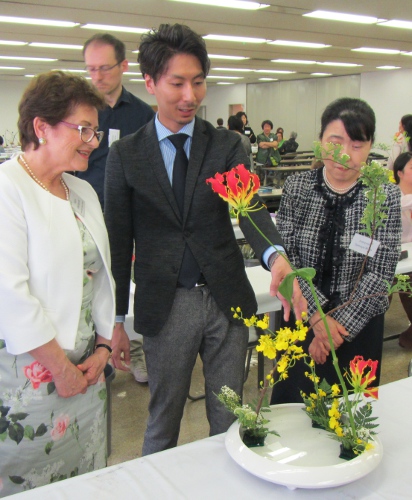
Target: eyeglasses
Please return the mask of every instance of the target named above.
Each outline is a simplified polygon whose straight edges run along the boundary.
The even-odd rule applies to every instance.
[[[80,137],[83,142],[85,143],[89,143],[94,139],[92,138],[96,137],[100,145],[100,143],[104,135],[104,131],[96,131],[91,127],[84,126],[72,124],[68,122],[64,121],[59,122],[70,128],[79,130]]]
[[[86,66],[85,68],[89,74],[94,74],[98,72],[105,74],[109,73],[112,69],[121,64],[121,62],[119,62],[111,66],[107,65],[101,66],[96,68],[91,66]]]

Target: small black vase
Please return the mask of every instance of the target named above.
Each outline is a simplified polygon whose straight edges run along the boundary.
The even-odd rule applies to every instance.
[[[349,449],[344,447],[341,443],[340,446],[340,451],[339,458],[341,458],[345,460],[351,460],[357,457],[359,455],[356,455],[352,448]]]
[[[324,429],[324,427],[320,424],[314,421],[314,420],[310,421],[312,422],[312,428]]]
[[[264,446],[266,436],[257,436],[255,435],[251,432],[247,430],[243,431],[243,435],[242,439],[245,445],[250,448],[253,447],[257,447]]]

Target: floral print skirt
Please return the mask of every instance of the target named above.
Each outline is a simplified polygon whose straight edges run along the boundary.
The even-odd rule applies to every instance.
[[[90,386],[85,394],[80,394],[70,398],[62,398],[58,396],[51,374],[29,354],[13,355],[7,353],[5,342],[0,339],[0,496],[6,496],[101,468],[106,466],[107,457],[106,452],[106,386],[103,373],[96,385]],[[81,316],[74,351],[65,351],[70,360],[75,364],[79,364],[93,352],[95,341],[95,332],[91,314],[91,303],[93,292],[93,283],[85,270]]]

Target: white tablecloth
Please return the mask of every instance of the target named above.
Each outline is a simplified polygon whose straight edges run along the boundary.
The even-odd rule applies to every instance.
[[[223,435],[215,436],[152,455],[120,464],[95,472],[12,496],[16,499],[89,500],[95,498],[99,500],[119,499],[160,500],[176,500],[181,499],[196,500],[303,499],[367,499],[392,500],[412,498],[411,456],[412,442],[411,424],[412,404],[412,378],[407,378],[381,387],[379,391],[380,400],[374,403],[374,415],[379,416],[379,434],[384,450],[383,460],[377,468],[365,477],[353,483],[332,489],[314,490],[291,490],[258,478],[243,469],[231,459],[225,448]]]

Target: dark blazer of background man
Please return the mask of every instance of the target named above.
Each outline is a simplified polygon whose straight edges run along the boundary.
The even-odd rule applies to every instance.
[[[135,330],[143,334],[150,392],[149,416],[142,454],[153,453],[176,445],[184,406],[189,391],[191,374],[198,354],[202,357],[206,384],[206,406],[211,434],[224,433],[234,418],[219,402],[215,395],[223,385],[228,385],[241,395],[248,334],[246,326],[233,318],[231,307],[241,307],[246,317],[253,314],[257,307],[255,295],[246,275],[243,259],[235,238],[229,214],[229,207],[206,183],[207,179],[248,161],[238,135],[228,131],[219,131],[209,123],[195,116],[206,92],[206,77],[210,64],[203,39],[187,27],[180,25],[161,25],[159,29],[144,35],[139,50],[139,62],[149,93],[154,94],[158,104],[158,116],[137,132],[113,144],[107,162],[105,215],[111,246],[113,274],[116,282],[117,315],[125,315],[128,309],[131,252],[134,244],[136,248],[135,273],[136,289],[134,305]],[[180,132],[188,132],[189,158],[184,197],[184,209],[181,216],[173,190],[169,168],[173,163],[162,148],[167,147],[174,155],[176,150],[167,136]],[[202,274],[197,285],[187,290],[178,281],[185,245],[189,245]],[[113,361],[116,367],[122,368],[120,353],[128,357],[127,337],[120,321],[115,327],[113,339]],[[252,214],[255,221],[275,244],[282,244],[281,239],[267,211],[263,209]],[[261,260],[268,244],[243,217],[240,222],[242,230]],[[279,281],[291,270],[284,259],[277,257],[272,268],[272,287],[275,294]],[[257,195],[252,202],[260,203]]]
[[[77,173],[77,175],[90,183],[97,193],[101,204],[104,209],[104,185],[106,162],[110,144],[114,140],[135,132],[149,121],[154,115],[153,109],[147,104],[126,90],[122,85],[122,75],[128,68],[124,43],[112,35],[98,33],[84,43],[83,52],[85,63],[93,84],[103,95],[107,105],[105,109],[99,111],[99,129],[105,132],[99,147],[92,152],[89,161],[89,165],[86,171]]]

